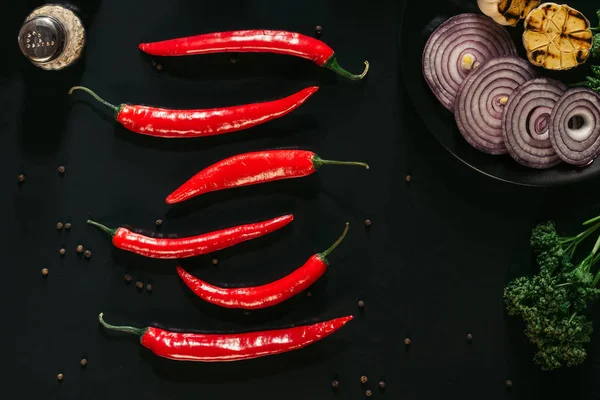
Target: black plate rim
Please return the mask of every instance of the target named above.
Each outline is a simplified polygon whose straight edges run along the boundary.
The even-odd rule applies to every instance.
[[[460,162],[483,175],[498,181],[522,187],[545,188],[551,188],[567,186],[571,185],[577,182],[582,182],[590,180],[600,173],[600,171],[595,174],[588,174],[580,176],[576,179],[564,180],[552,183],[528,183],[501,177],[485,171],[469,162],[449,148],[437,135],[433,133],[431,128],[427,121],[417,109],[413,103],[415,110],[423,124],[429,132],[441,146]],[[409,98],[413,98],[411,91],[406,83],[406,69],[404,63],[404,59],[402,56],[402,46],[403,36],[402,34],[405,16],[405,12],[409,2],[405,0],[402,4],[398,32],[398,43],[397,48],[399,55],[399,63],[402,79],[402,83]]]

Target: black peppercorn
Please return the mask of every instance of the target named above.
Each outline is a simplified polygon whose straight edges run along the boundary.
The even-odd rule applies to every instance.
[[[127,273],[124,278],[126,282],[130,282],[134,279],[133,278],[131,274]]]
[[[62,256],[64,256],[66,252],[66,250],[64,248],[60,248],[62,249],[59,249],[59,254]]]
[[[72,223],[67,222],[64,226],[66,230],[70,230],[72,225],[70,224]]]
[[[385,390],[386,385],[384,381],[383,380],[378,383],[379,388],[383,390],[384,388]]]
[[[339,388],[339,384],[340,384],[338,380],[333,380],[331,384],[331,385],[333,389],[337,389]]]
[[[163,221],[162,219],[157,219],[155,223],[157,227],[160,227],[162,225]]]
[[[59,174],[63,175],[65,173],[66,169],[65,167],[61,165],[61,166],[58,167],[58,170]]]
[[[411,181],[411,177],[410,175],[406,175],[405,180],[407,181],[405,182],[409,182]]]
[[[367,389],[365,393],[366,397],[371,397],[372,395],[372,391],[368,389]]]
[[[17,179],[19,184],[20,183],[24,183],[25,179],[25,176],[22,174],[18,174]]]
[[[369,219],[366,219],[365,222],[365,226],[370,227],[372,223],[373,222]]]
[[[139,281],[137,281],[136,284],[136,288],[139,290],[143,289],[144,285],[143,282]]]
[[[317,38],[321,37],[323,29],[320,25],[319,25],[315,27],[315,35]]]
[[[82,367],[85,367],[87,364],[87,359],[83,358],[84,359],[81,359],[80,363]]]
[[[358,301],[358,304],[357,304],[359,308],[363,309],[365,306],[365,304],[363,300]]]
[[[466,338],[468,342],[471,342],[473,338],[472,333],[471,335],[470,333],[466,335]]]
[[[62,230],[64,226],[62,222],[58,222],[56,226],[57,230]]]
[[[88,260],[91,257],[92,253],[90,250],[85,250],[84,255]]]
[[[506,386],[509,390],[510,389],[513,387],[513,382],[511,380],[507,380],[506,382]]]
[[[362,384],[366,384],[368,381],[368,380],[367,376],[364,375],[360,377],[360,381]]]
[[[404,343],[404,344],[408,346],[409,345],[411,344],[411,339],[409,338],[405,338]]]
[[[82,253],[84,251],[84,247],[82,245],[78,245],[76,248],[77,253]]]
[[[152,286],[151,284],[147,284],[146,286],[146,290],[149,292],[151,292],[153,287]]]

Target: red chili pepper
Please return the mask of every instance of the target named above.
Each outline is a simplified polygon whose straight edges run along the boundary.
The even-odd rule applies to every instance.
[[[216,32],[149,43],[139,44],[139,49],[149,54],[157,56],[181,56],[201,54],[232,52],[267,52],[295,56],[311,60],[321,67],[326,67],[347,78],[360,81],[367,74],[369,67],[368,61],[364,61],[365,69],[361,74],[352,74],[345,70],[339,65],[333,50],[322,41],[302,34],[284,31],[264,30],[244,30],[242,31]]]
[[[214,164],[201,171],[191,178],[166,198],[166,204],[178,203],[199,195],[214,191],[263,183],[284,179],[304,177],[316,172],[323,165],[329,164],[342,165],[355,165],[370,168],[367,164],[360,162],[355,162],[324,160],[311,151],[299,150],[271,150],[241,154],[225,159]]]
[[[114,326],[107,323],[103,320],[103,313],[99,313],[99,321],[105,328],[139,335],[141,344],[158,356],[173,360],[186,361],[213,362],[225,362],[245,360],[278,354],[299,349],[323,339],[336,331],[353,319],[352,315],[346,316],[315,324],[282,329],[232,334],[215,334],[183,333],[173,332],[153,327],[139,328],[128,326]]]
[[[89,89],[81,86],[74,86],[69,91],[69,95],[75,90],[82,90],[92,95],[95,99],[114,110],[116,120],[129,130],[138,133],[155,137],[168,138],[192,138],[218,135],[250,128],[255,126],[286,115],[300,106],[313,94],[320,88],[316,86],[308,87],[294,94],[284,98],[268,102],[221,108],[189,110],[177,110],[137,105],[122,104],[117,106],[107,102]]]
[[[328,249],[322,253],[318,253],[310,257],[305,264],[286,276],[276,281],[261,286],[234,288],[223,288],[212,285],[193,276],[178,266],[177,271],[182,280],[197,296],[210,303],[226,308],[234,308],[250,310],[266,308],[280,303],[307,289],[324,274],[329,264],[326,258],[343,240],[350,224],[346,223],[346,227],[341,237]]]
[[[112,229],[88,219],[87,223],[96,226],[112,236],[112,242],[117,248],[135,253],[149,258],[174,259],[193,257],[224,249],[255,238],[260,237],[284,227],[294,219],[294,215],[290,214],[265,221],[232,227],[221,230],[192,237],[176,238],[158,238],[140,234],[123,227]]]

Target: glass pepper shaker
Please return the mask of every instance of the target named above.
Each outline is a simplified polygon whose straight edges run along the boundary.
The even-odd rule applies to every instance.
[[[21,52],[37,67],[47,70],[60,70],[72,64],[80,58],[85,44],[85,30],[80,17],[72,10],[60,4],[47,4],[33,10],[26,18],[19,32],[18,41]]]

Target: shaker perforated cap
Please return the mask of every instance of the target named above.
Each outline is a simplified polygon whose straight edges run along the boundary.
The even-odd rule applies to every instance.
[[[26,21],[20,30],[18,38],[19,46],[23,54],[32,61],[36,63],[43,63],[51,61],[60,55],[65,46],[67,32],[62,23],[56,19],[48,16],[39,16]]]

